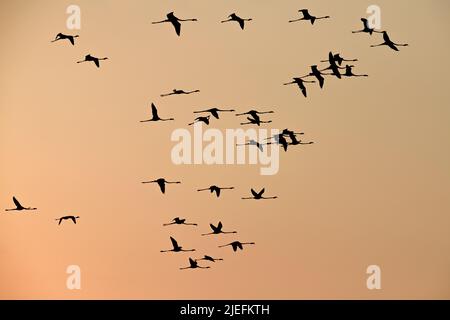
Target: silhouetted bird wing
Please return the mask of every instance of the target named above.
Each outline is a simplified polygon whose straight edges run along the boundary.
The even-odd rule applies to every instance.
[[[217,229],[221,230],[223,227],[222,222],[219,222],[217,228]]]
[[[207,255],[204,255],[204,258],[205,260],[214,261],[214,258],[211,257]]]
[[[23,207],[18,200],[14,197],[13,196],[13,201],[17,208],[23,208]]]
[[[158,184],[162,193],[165,194],[165,183],[162,181],[158,181]]]
[[[175,248],[178,247],[178,244],[176,240],[172,237],[170,237],[171,242],[173,247]]]
[[[221,192],[221,189],[219,188],[215,188],[214,190],[216,194],[217,197],[219,197]]]
[[[256,195],[261,196],[264,194],[265,191],[265,188],[264,188]]]
[[[215,232],[219,230],[220,229],[212,224],[210,224],[211,229]]]
[[[239,249],[243,250],[243,247],[241,243],[237,243],[236,245]]]
[[[75,37],[72,36],[68,37],[68,38],[72,45],[76,44],[74,42],[74,38]]]
[[[251,189],[251,192],[254,197],[257,197],[258,195],[258,193],[253,189]]]
[[[173,27],[174,25],[175,30],[177,35],[180,36],[181,28],[181,23],[177,20],[173,20],[172,22],[171,20]]]
[[[151,104],[152,114],[153,118],[158,118],[158,112],[156,106],[155,107],[154,103]]]
[[[191,266],[192,267],[196,267],[197,265],[196,261],[195,261],[191,258],[189,258],[189,262]]]
[[[93,60],[95,64],[99,69],[100,65],[99,59],[95,59]]]
[[[245,23],[244,20],[238,17],[237,17],[236,21],[238,22],[242,30],[244,30]]]
[[[70,218],[73,222],[74,224],[78,223],[76,221],[76,218],[74,217],[70,217]]]
[[[214,109],[210,111],[213,116],[217,119],[219,119],[219,115],[217,111],[218,110],[214,110]]]
[[[60,217],[58,225],[60,225],[62,221],[62,219]]]
[[[389,47],[394,50],[397,51],[399,51],[399,49],[395,46],[396,45],[391,42],[387,42],[388,47]]]

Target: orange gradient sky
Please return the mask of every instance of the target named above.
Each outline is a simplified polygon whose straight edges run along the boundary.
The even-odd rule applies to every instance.
[[[335,1],[206,1],[112,1],[28,1],[0,1],[0,182],[1,210],[12,207],[13,194],[26,206],[37,206],[39,211],[0,214],[0,299],[51,299],[336,299],[450,298],[450,140],[449,39],[450,5],[448,1],[346,1],[345,5]],[[173,165],[170,156],[172,130],[186,127],[194,118],[192,111],[212,106],[231,108],[244,112],[250,109],[275,109],[271,124],[263,127],[302,130],[315,145],[294,147],[281,155],[280,171],[275,176],[261,176],[256,165]],[[281,84],[309,72],[309,66],[327,58],[330,50],[349,58],[358,58],[354,73],[369,73],[369,78],[327,79],[323,91],[315,84],[308,86],[309,97],[305,100],[296,87]],[[385,47],[369,48],[381,40],[381,35],[353,34],[370,4],[381,6],[382,26],[396,42],[411,44],[397,53]],[[179,271],[188,258],[206,254],[225,259],[208,270]],[[177,37],[170,24],[152,25],[151,21],[162,20],[170,10],[181,18],[196,18],[200,21],[183,23],[181,37]],[[366,268],[374,263],[382,269],[382,290],[366,289]],[[66,8],[72,3],[81,6],[81,30],[66,30]],[[82,290],[66,289],[66,266],[74,264],[80,266]],[[288,24],[304,6],[314,14],[332,16],[329,20]],[[162,115],[176,117],[174,122],[143,124],[138,122],[149,117],[151,101],[157,105]],[[182,185],[170,185],[164,197],[154,185],[143,185],[139,182],[160,177],[182,181]],[[184,246],[197,248],[198,253],[163,254],[158,251],[169,247],[171,234]],[[238,234],[206,238],[199,235],[209,231],[208,224],[222,221],[226,230],[238,230]],[[242,32],[237,25],[218,23],[233,12],[253,19]],[[242,201],[252,187],[280,197],[270,201]],[[222,129],[239,127],[239,118],[226,113],[209,127]],[[219,198],[195,190],[212,184],[236,187]],[[110,57],[99,70],[90,64],[75,64],[87,54]],[[237,253],[216,246],[235,240],[257,242]],[[199,223],[199,227],[161,226],[177,215]],[[58,32],[80,35],[74,47],[65,42],[49,43]],[[202,90],[199,94],[162,98],[158,96],[175,88]],[[54,219],[67,213],[81,216],[78,224],[65,223],[58,227]]]

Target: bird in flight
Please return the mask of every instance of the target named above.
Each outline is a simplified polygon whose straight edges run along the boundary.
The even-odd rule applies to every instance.
[[[191,264],[187,267],[183,267],[179,269],[181,270],[190,269],[202,268],[200,269],[207,269],[211,267],[209,266],[204,266],[206,267],[200,266],[198,265],[197,261],[192,259],[193,258],[189,258],[189,263]]]
[[[173,219],[171,223],[162,224],[164,225],[162,226],[167,226],[176,224],[181,225],[188,225],[197,226],[197,223],[188,223],[187,224],[186,219],[182,219],[178,217],[177,217]]]
[[[58,224],[59,226],[63,220],[72,220],[74,224],[78,223],[75,221],[80,218],[79,216],[75,216],[71,215],[72,216],[64,216],[56,219],[54,220],[59,221]]]
[[[196,190],[199,192],[206,191],[208,191],[209,189],[210,193],[216,193],[216,197],[220,197],[221,191],[222,190],[230,190],[235,188],[233,187],[219,187],[215,185],[213,185],[207,188],[201,189]]]
[[[274,111],[263,111],[263,112],[255,110],[251,110],[249,111],[244,113],[236,114],[236,116],[249,115],[256,119],[260,114],[265,114],[274,113]]]
[[[170,238],[172,245],[173,248],[172,249],[162,250],[159,252],[186,252],[195,251],[195,249],[184,249],[180,246],[178,244],[176,240],[172,237],[170,237]]]
[[[328,67],[321,70],[320,71],[330,70],[332,71],[331,75],[335,75],[337,78],[341,79],[341,74],[339,70],[340,69],[344,69],[340,67],[335,59],[335,57],[331,51],[330,50],[328,60],[326,61],[320,61],[323,62],[328,62],[329,64],[329,66]]]
[[[348,77],[368,77],[368,75],[366,74],[360,74],[358,75],[353,73],[352,71],[353,65],[346,65],[345,70],[345,74],[344,72],[343,76]]]
[[[380,44],[375,45],[371,45],[371,47],[376,47],[385,45],[394,50],[395,51],[399,51],[398,46],[408,46],[408,44],[401,44],[395,43],[392,41],[390,39],[387,32],[385,31],[383,31],[383,38],[384,42]]]
[[[173,89],[172,92],[166,94],[162,94],[159,96],[164,97],[174,95],[182,95],[180,94],[188,95],[193,93],[197,93],[201,91],[199,90],[186,91],[179,89]]]
[[[161,121],[171,121],[175,119],[173,118],[168,118],[164,119],[159,117],[158,112],[156,107],[153,102],[151,105],[152,113],[152,118],[147,120],[143,120],[139,122],[141,122]]]
[[[263,151],[263,143],[261,143],[252,139],[251,139],[246,143],[240,144],[236,144],[236,146],[240,146],[253,145],[257,147],[262,153]]]
[[[171,12],[166,15],[167,19],[160,21],[152,22],[152,24],[156,24],[170,22],[173,26],[175,29],[177,35],[180,36],[181,30],[181,23],[179,22],[190,21],[199,21],[196,19],[181,19],[176,17],[173,12]]]
[[[252,197],[243,197],[242,199],[246,200],[249,199],[259,200],[264,199],[275,199],[279,198],[277,196],[269,197],[263,197],[264,191],[265,193],[265,188],[264,188],[259,192],[257,192],[253,189],[251,189]]]
[[[155,180],[142,182],[144,184],[153,183],[157,183],[160,188],[161,191],[164,195],[165,193],[165,185],[168,184],[178,184],[182,183],[179,181],[171,182],[167,181],[163,178],[160,178]]]
[[[283,136],[286,134],[282,133],[275,136],[274,137],[275,142],[268,142],[267,145],[273,144],[277,144],[282,146],[285,152],[287,151],[289,145],[285,137]],[[295,133],[294,134],[295,136]]]
[[[188,124],[188,125],[192,125],[198,122],[202,122],[206,124],[207,125],[209,125],[210,119],[210,115],[206,116],[201,116],[196,118],[193,122]]]
[[[363,24],[363,29],[354,31],[351,32],[354,33],[367,33],[370,35],[371,35],[375,32],[376,33],[382,33],[382,31],[377,31],[373,28],[371,28],[367,19],[365,18],[361,18],[361,20]]]
[[[221,21],[221,23],[230,22],[230,21],[234,21],[238,22],[239,25],[242,30],[244,30],[245,22],[246,21],[250,21],[253,19],[251,18],[245,19],[238,16],[234,13],[233,13],[228,16],[229,19]]]
[[[233,109],[225,109],[212,108],[208,109],[199,111],[195,111],[192,113],[211,113],[211,114],[214,118],[219,119],[219,112],[235,112],[235,110]]]
[[[16,206],[16,208],[10,209],[5,209],[5,211],[14,211],[31,210],[37,210],[37,208],[27,207],[22,206],[18,200],[13,196],[13,201]]]
[[[329,55],[329,59],[327,60],[321,60],[321,62],[329,62],[331,65],[332,61],[333,61],[339,65],[340,67],[342,64],[342,62],[355,62],[359,60],[357,59],[345,59],[342,57],[341,57],[339,53],[332,55],[332,59]]]
[[[309,13],[308,9],[302,9],[298,10],[302,15],[302,17],[297,19],[291,20],[288,22],[290,23],[303,20],[310,21],[311,23],[312,26],[316,20],[325,19],[331,18],[329,17],[331,16],[326,16],[318,17],[314,16]]]
[[[201,235],[203,236],[209,235],[222,234],[234,234],[238,232],[236,231],[230,231],[228,232],[222,231],[223,226],[221,221],[220,223],[220,220],[217,226],[215,226],[212,224],[210,224],[210,228],[214,231],[213,232],[204,234]]]
[[[265,121],[260,120],[260,117],[258,116],[254,117],[247,117],[248,122],[244,122],[239,124],[241,125],[245,125],[254,124],[260,127],[261,123],[269,123],[273,122],[271,120]]]
[[[98,69],[100,66],[100,60],[107,60],[108,58],[109,57],[99,58],[95,57],[89,54],[85,56],[84,60],[78,61],[77,62],[77,63],[90,62],[94,62]]]
[[[288,135],[291,140],[292,141],[287,144],[292,145],[309,145],[315,143],[311,141],[312,142],[302,142],[302,140],[299,140],[297,139],[295,134],[293,133]]]
[[[315,81],[311,81],[303,80],[302,78],[298,77],[294,77],[292,82],[284,83],[283,85],[297,84],[304,96],[305,97],[307,97],[307,93],[306,88],[304,84],[305,83],[315,83]]]
[[[66,39],[69,40],[72,45],[76,45],[75,44],[74,38],[78,38],[80,36],[78,35],[67,35],[62,33],[58,33],[55,38],[55,39],[50,42],[55,42],[57,41]]]
[[[227,246],[231,246],[234,252],[238,251],[236,250],[238,249],[243,250],[243,246],[246,245],[255,245],[255,242],[247,242],[233,241],[235,242],[231,242],[231,243],[219,246],[219,248],[225,247]]]
[[[324,77],[321,75],[325,75],[318,69],[317,65],[312,65],[311,68],[311,72],[307,75],[300,78],[310,77],[308,76],[314,76],[318,80],[320,88],[323,88],[324,82]]]
[[[223,259],[221,258],[214,258],[210,256],[206,255],[205,254],[203,258],[196,259],[196,261],[201,261],[203,260],[213,262],[219,261],[223,261]]]

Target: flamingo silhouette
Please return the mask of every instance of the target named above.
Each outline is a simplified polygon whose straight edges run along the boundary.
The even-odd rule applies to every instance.
[[[282,132],[271,137],[264,139],[267,140],[275,139],[275,141],[278,141],[280,138],[280,136],[284,137],[286,135],[288,136],[292,134],[295,136],[296,135],[304,135],[304,132],[295,132],[286,128],[285,130],[284,128]]]
[[[188,225],[197,226],[197,223],[186,223],[186,219],[182,219],[178,217],[177,217],[172,220],[174,222],[163,224],[163,226],[167,226],[176,224],[181,225]]]
[[[188,95],[193,93],[197,93],[201,91],[199,90],[186,91],[179,89],[173,89],[173,91],[169,93],[165,94],[162,94],[159,96],[164,97],[174,95],[182,95],[180,94]]]
[[[195,249],[183,249],[183,247],[179,246],[177,240],[173,239],[175,238],[170,237],[170,242],[171,240],[173,249],[161,250],[161,252],[184,252],[195,251]]]
[[[255,110],[250,110],[250,111],[238,114],[236,114],[236,116],[249,115],[256,119],[257,117],[258,119],[258,115],[263,114],[275,113],[273,112],[275,111],[263,111],[263,112]]]
[[[263,151],[263,144],[252,139],[250,140],[246,143],[242,144],[236,144],[236,146],[255,145],[253,146],[256,146],[262,153]]]
[[[220,197],[221,191],[222,190],[231,190],[235,188],[233,187],[219,187],[215,185],[213,185],[207,188],[201,189],[196,190],[199,192],[206,191],[208,191],[209,189],[210,193],[216,193],[216,197]]]
[[[279,198],[277,196],[269,197],[263,197],[264,191],[265,193],[265,188],[264,188],[259,192],[257,192],[253,189],[251,189],[252,197],[243,197],[242,199],[246,200],[249,199],[259,200],[264,199],[275,199]]]
[[[156,24],[170,22],[173,26],[175,29],[177,35],[180,36],[181,30],[181,23],[179,22],[190,21],[199,21],[196,19],[180,19],[175,16],[173,12],[171,12],[166,15],[167,19],[160,21],[152,22],[152,24]]]
[[[332,52],[330,50],[329,54],[329,58],[328,59],[329,65],[328,67],[321,70],[320,71],[330,70],[332,71],[332,75],[334,75],[338,78],[341,79],[341,74],[339,70],[344,68],[339,67],[337,62]],[[320,61],[323,62],[325,61]]]
[[[75,44],[74,38],[78,38],[80,36],[78,35],[67,35],[62,33],[58,33],[55,38],[55,39],[50,42],[55,42],[57,41],[66,39],[69,40],[72,45],[76,45]]]
[[[195,251],[195,249],[184,249],[180,246],[178,244],[176,240],[172,237],[170,237],[171,242],[173,247],[172,249],[163,250],[159,251],[163,253],[166,252],[188,252]]]
[[[215,226],[212,224],[210,224],[210,227],[213,231],[214,232],[202,234],[202,236],[210,235],[223,234],[234,234],[238,232],[236,231],[230,231],[228,232],[222,231],[223,226],[221,221],[220,223],[220,220],[217,226]]]
[[[219,248],[225,247],[227,246],[231,246],[234,252],[238,251],[236,250],[238,249],[243,250],[243,246],[246,245],[255,245],[255,242],[247,242],[233,241],[235,242],[231,242],[231,243],[219,246]]]
[[[333,61],[339,65],[340,67],[342,64],[342,62],[355,62],[359,60],[357,59],[345,59],[342,57],[341,57],[339,53],[333,55],[333,56],[331,60],[330,56],[328,60],[321,60],[321,62],[329,62],[331,64],[332,62],[330,61]]]
[[[247,120],[250,122],[244,122],[239,124],[241,125],[245,125],[254,124],[260,127],[261,123],[269,123],[273,122],[271,120],[267,121],[264,121],[260,120],[259,116],[256,117],[252,118],[251,117],[247,117]]]
[[[203,267],[198,265],[197,261],[192,259],[193,258],[189,258],[189,263],[191,264],[187,267],[183,267],[179,269],[181,270],[190,269],[200,268],[203,269],[207,269],[211,267],[209,266],[207,266]]]
[[[313,142],[307,142],[305,143],[300,140],[297,139],[295,135],[295,134],[291,133],[293,134],[289,134],[289,136],[291,140],[292,141],[287,144],[292,145],[309,145],[315,143]]]
[[[279,134],[274,137],[275,141],[276,142],[268,142],[267,145],[273,144],[277,144],[282,146],[285,152],[287,151],[288,147],[288,143],[282,132],[281,134]]]
[[[171,121],[175,119],[173,118],[168,118],[164,119],[159,117],[158,112],[156,107],[153,102],[151,105],[152,113],[152,118],[147,120],[146,120],[139,121],[143,123],[143,122],[160,121]]]
[[[212,262],[220,261],[224,261],[223,260],[222,258],[214,258],[210,256],[206,255],[205,254],[203,258],[196,259],[196,261],[200,261],[204,260]]]
[[[331,18],[328,16],[317,17],[310,14],[308,9],[301,9],[297,11],[301,13],[302,13],[303,16],[302,17],[298,19],[290,20],[289,23],[295,22],[297,21],[306,20],[311,22],[311,25],[313,25],[316,20],[325,19]]]
[[[167,181],[163,178],[160,178],[155,180],[142,182],[144,184],[153,183],[157,183],[162,193],[165,194],[165,184],[178,184],[182,183],[179,181],[171,182]]]
[[[298,77],[294,77],[292,82],[284,83],[283,85],[297,84],[304,96],[305,97],[307,97],[307,93],[306,88],[304,84],[305,83],[315,83],[315,81],[308,81],[301,79],[303,78]]]
[[[344,74],[343,75],[343,76],[350,77],[368,77],[368,75],[366,74],[358,74],[360,75],[355,74],[352,72],[352,68],[355,67],[352,65],[346,65],[345,70],[346,70]]]
[[[382,33],[381,31],[377,31],[373,28],[370,28],[368,21],[366,18],[361,18],[361,20],[363,24],[363,29],[355,31],[352,31],[352,33],[369,33],[369,35],[371,35],[375,32],[376,33]]]
[[[394,50],[395,51],[399,51],[398,46],[407,46],[410,44],[401,44],[395,43],[392,41],[390,39],[387,32],[385,31],[383,31],[383,38],[384,42],[380,44],[375,45],[371,45],[371,47],[376,47],[385,45]]]
[[[59,226],[63,220],[72,220],[75,225],[77,223],[76,220],[77,219],[81,218],[79,216],[75,216],[71,215],[72,216],[64,216],[56,219],[54,220],[59,221],[58,224]]]
[[[22,206],[18,200],[13,195],[13,201],[16,206],[16,208],[10,209],[5,209],[5,211],[14,211],[31,210],[37,210],[37,208],[27,207]]]
[[[245,19],[238,16],[234,13],[233,13],[228,16],[228,18],[230,19],[221,21],[221,23],[232,21],[234,21],[238,22],[239,25],[242,30],[244,30],[245,22],[246,21],[250,21],[253,19],[251,18]]]
[[[310,76],[314,76],[318,80],[320,88],[322,89],[324,84],[324,77],[321,75],[325,75],[318,69],[317,65],[312,65],[311,67],[311,71],[309,74],[302,77],[301,78],[309,77]]]
[[[109,57],[99,58],[95,57],[90,54],[89,54],[85,56],[84,60],[78,61],[77,62],[77,63],[90,62],[94,62],[98,69],[100,66],[100,60],[107,60],[108,58]]]
[[[193,122],[188,124],[188,125],[192,125],[198,122],[202,122],[206,124],[207,125],[209,125],[210,115],[206,116],[201,116],[196,118]]]
[[[192,113],[205,113],[209,112],[214,118],[219,119],[219,112],[235,112],[235,110],[233,109],[225,109],[212,108],[208,109],[199,111],[195,111]]]

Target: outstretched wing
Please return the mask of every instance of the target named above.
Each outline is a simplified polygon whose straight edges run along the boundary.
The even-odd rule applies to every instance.
[[[242,30],[244,30],[244,24],[245,26],[244,20],[239,18],[240,19],[237,19],[238,22]]]
[[[78,223],[76,222],[76,218],[72,216],[72,217],[69,218],[73,221],[74,224]]]
[[[74,37],[73,36],[69,36],[68,38],[72,45],[76,44],[74,42]]]
[[[214,191],[216,192],[216,196],[219,197],[221,192],[221,189],[219,188],[215,188]]]
[[[217,227],[218,230],[221,230],[223,227],[222,223],[220,220]]]
[[[212,224],[210,224],[211,229],[215,232],[219,230],[220,229]]]
[[[163,181],[158,181],[158,184],[162,193],[165,194],[165,182]]]
[[[239,242],[235,245],[241,250],[243,250],[243,247],[241,243]]]
[[[175,20],[173,20],[172,23],[175,29],[177,35],[180,36],[181,28],[181,23],[179,21]]]
[[[158,116],[158,114],[156,106],[155,107],[154,103],[151,104],[152,114],[153,118],[157,118]]]
[[[99,59],[94,59],[95,66],[96,65],[99,69],[100,65]]]
[[[173,247],[175,248],[178,247],[178,244],[176,240],[172,237],[170,237],[171,242]]]
[[[258,195],[258,193],[253,189],[251,189],[251,192],[254,197],[257,197]]]
[[[264,194],[265,191],[265,188],[264,188],[256,195],[261,196]]]
[[[13,201],[17,208],[23,208],[19,201],[14,197],[13,196]]]

